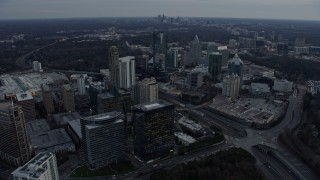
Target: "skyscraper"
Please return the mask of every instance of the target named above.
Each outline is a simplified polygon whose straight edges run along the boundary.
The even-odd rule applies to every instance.
[[[79,93],[79,95],[85,95],[86,94],[85,87],[85,78],[81,73],[80,77],[78,77],[77,81],[77,85]]]
[[[62,86],[63,103],[64,109],[66,111],[71,112],[75,111],[74,93],[74,92],[72,88],[69,84],[67,84]]]
[[[234,100],[239,97],[240,85],[240,77],[237,75],[231,74],[233,75],[227,75],[223,80],[223,84],[222,95],[226,97],[232,99],[230,100]]]
[[[109,66],[110,78],[110,82],[114,87],[119,88],[120,86],[120,80],[119,59],[119,55],[118,48],[115,46],[111,46],[109,50]]]
[[[197,34],[194,38],[194,39],[190,44],[189,59],[189,63],[198,63],[202,58],[202,46],[199,40]]]
[[[25,163],[30,160],[31,156],[30,143],[27,136],[26,131],[26,127],[25,123],[24,114],[21,107],[14,105],[10,103],[0,103],[0,158],[4,161],[10,164],[15,166],[19,166]]]
[[[86,117],[81,118],[80,122],[81,126],[81,132],[83,140],[83,147],[84,157],[89,169],[96,169],[100,167],[106,166],[114,162],[120,161],[124,159],[125,143],[125,128],[124,121],[120,118],[121,112],[112,112]]]
[[[165,66],[167,50],[167,34],[162,32],[155,32],[157,33],[153,33],[153,61],[154,59],[153,65],[158,64],[162,64],[160,65],[164,68]]]
[[[132,111],[133,112],[132,117],[134,133],[134,153],[140,157],[147,161],[152,159],[156,159],[169,154],[174,147],[174,105],[164,101],[156,101],[156,102],[141,104],[133,106]]]
[[[133,56],[127,56],[119,59],[120,73],[120,88],[131,88],[135,83],[136,78],[135,75],[135,60]]]
[[[238,75],[240,77],[240,81],[242,84],[243,78],[243,63],[240,57],[236,54],[234,58],[229,61],[228,67],[229,71],[229,75],[233,75],[231,74]]]
[[[98,113],[102,113],[116,111],[121,111],[122,109],[122,102],[120,98],[116,97],[111,94],[107,92],[108,93],[102,93],[97,95],[97,109]]]
[[[134,103],[137,104],[145,103],[150,102],[157,101],[158,99],[158,83],[157,83],[155,78],[145,78],[144,80],[140,81],[137,82],[133,88],[133,95]]]
[[[209,73],[211,76],[213,82],[215,83],[221,80],[221,76],[222,60],[222,54],[218,53],[219,52],[216,52],[209,54],[209,65],[208,69]]]
[[[18,168],[13,172],[12,173],[14,179],[17,180],[59,180],[59,176],[58,172],[57,161],[54,153],[49,152],[41,152],[38,154],[27,163],[24,165]]]
[[[36,119],[35,101],[30,91],[25,91],[27,92],[16,94],[16,96],[17,104],[22,107],[22,109],[24,113],[25,120],[28,121]]]
[[[44,106],[47,114],[51,114],[54,113],[55,110],[54,105],[53,99],[52,92],[49,86],[47,85],[43,85],[42,88],[42,93]]]

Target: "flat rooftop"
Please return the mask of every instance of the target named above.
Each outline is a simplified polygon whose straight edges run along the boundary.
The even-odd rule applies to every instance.
[[[83,117],[80,119],[91,121],[106,121],[110,120],[109,121],[113,120],[117,118],[121,118],[119,117],[121,114],[121,112],[113,111],[114,112],[109,112],[95,115],[93,116]]]
[[[110,93],[106,92],[107,93],[102,93],[97,95],[97,97],[101,98],[102,99],[108,99],[116,97],[114,96]]]
[[[161,108],[173,105],[173,104],[170,103],[162,100],[158,100],[158,101],[146,103],[140,104],[133,106],[133,109],[139,109],[143,111],[148,111]]]
[[[28,135],[35,135],[40,133],[49,131],[50,130],[50,126],[49,125],[45,119],[37,119],[39,120],[34,120],[26,123],[26,128]]]
[[[45,162],[54,155],[50,152],[41,152],[38,154],[27,163],[23,166],[16,169],[12,174],[17,174],[22,175],[26,177],[33,178],[39,178],[47,169],[42,168],[38,167]]]
[[[73,113],[66,112],[68,113],[63,113],[55,114],[53,115],[53,119],[56,124],[61,125],[67,124],[69,121],[78,120],[80,119],[80,115],[79,112],[71,112]]]
[[[67,82],[69,81],[65,74],[57,73],[42,73],[44,74],[36,73],[26,73],[24,74],[4,74],[0,76],[0,79],[2,86],[0,86],[0,99],[2,99],[3,100],[6,95],[13,95],[26,92],[26,91],[30,91],[32,95],[33,94],[36,93],[41,92],[41,86],[45,84],[53,84],[61,82]]]
[[[44,132],[39,133],[34,135],[30,135],[31,143],[35,152],[47,151],[54,152],[61,150],[68,149],[75,149],[75,146],[70,137],[65,130],[66,129],[61,128],[60,129],[56,129]]]
[[[33,98],[32,93],[31,95],[30,91],[25,91],[27,92],[21,93],[16,94],[16,97],[19,102],[28,100],[32,100]]]

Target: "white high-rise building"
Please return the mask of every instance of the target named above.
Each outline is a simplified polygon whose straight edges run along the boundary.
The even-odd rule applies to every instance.
[[[135,61],[135,57],[131,56],[127,56],[125,57],[119,58],[119,67],[120,79],[120,88],[131,88],[135,83]]]
[[[81,76],[77,79],[77,83],[79,94],[81,95],[85,95],[86,91],[85,93],[85,77],[83,75],[79,75]]]
[[[227,75],[223,80],[223,84],[222,95],[233,100],[239,97],[240,85],[240,77],[237,75],[231,74],[233,75]]]
[[[40,62],[38,61],[33,61],[33,71],[36,72],[42,72],[43,70],[42,71],[42,66]]]
[[[139,81],[134,85],[133,92],[134,90],[133,95],[134,103],[136,104],[140,104],[144,103],[153,102],[158,100],[158,83],[157,83],[155,78],[145,78],[144,80],[140,81]]]
[[[17,180],[59,180],[59,177],[56,158],[54,154],[50,152],[41,152],[24,165],[18,168],[14,171],[12,173],[14,179]]]

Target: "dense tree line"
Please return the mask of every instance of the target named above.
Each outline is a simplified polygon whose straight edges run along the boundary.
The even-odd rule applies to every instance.
[[[251,154],[244,150],[239,148],[233,148],[228,150],[219,152],[203,159],[176,166],[169,170],[162,170],[156,173],[151,175],[150,179],[153,180],[199,180],[222,179],[246,180],[249,179],[263,179],[263,175],[260,171],[256,169],[255,164],[256,160]]]
[[[250,61],[256,64],[268,67],[274,69],[279,72],[284,73],[284,78],[287,78],[288,80],[302,82],[305,80],[310,80],[308,79],[316,80],[320,80],[320,62],[292,58],[287,56],[274,56],[266,58],[253,57],[245,55],[242,55],[241,58],[245,60]]]

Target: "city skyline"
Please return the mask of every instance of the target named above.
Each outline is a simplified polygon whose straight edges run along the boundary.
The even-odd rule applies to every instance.
[[[284,19],[311,20],[320,20],[320,2],[315,0],[307,0],[303,1],[293,0],[294,1],[285,0],[275,1],[275,0],[259,2],[251,0],[239,0],[241,1],[229,0],[224,1],[220,0],[211,1],[209,0],[175,0],[171,1],[139,0],[132,1],[126,0],[110,0],[106,1],[98,0],[87,1],[83,0],[52,1],[44,0],[27,0],[23,2],[16,0],[0,0],[0,19],[35,19],[58,18],[70,18],[93,17],[150,17],[159,14],[165,14],[169,16],[194,17],[218,17],[233,18],[233,17],[242,18]],[[297,14],[297,6],[299,10]]]

